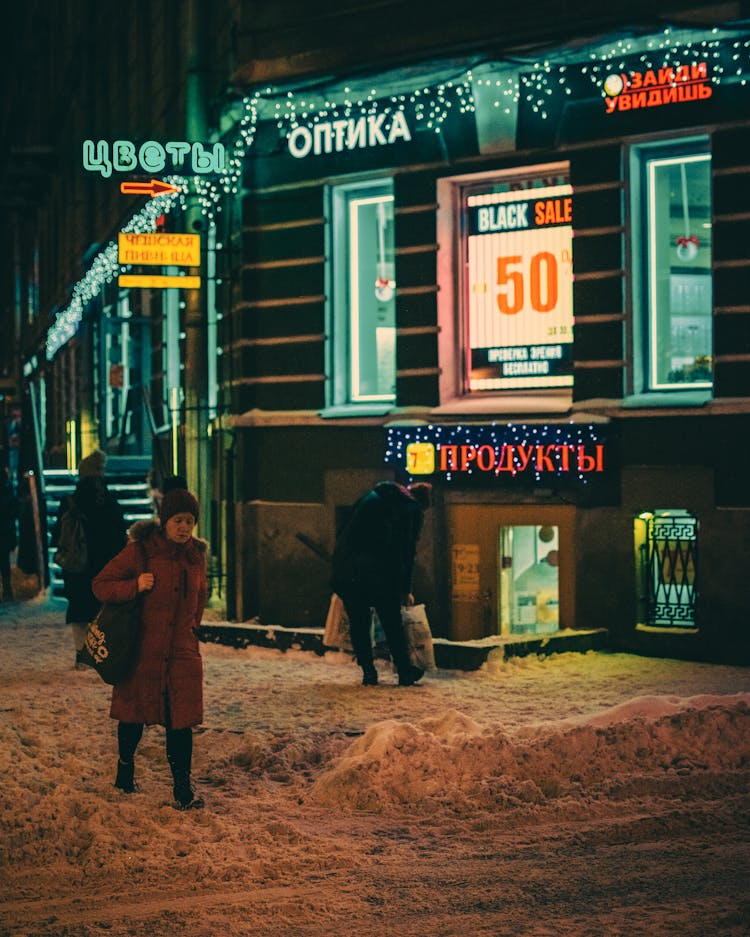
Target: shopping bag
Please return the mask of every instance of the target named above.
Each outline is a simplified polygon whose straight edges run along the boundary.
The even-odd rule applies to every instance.
[[[119,684],[129,677],[135,665],[139,652],[142,628],[142,596],[140,592],[134,599],[121,603],[105,602],[88,627],[80,655],[80,661],[95,669],[104,682],[110,685]],[[148,567],[147,555],[142,541],[137,541],[144,573]]]
[[[323,643],[326,647],[335,648],[342,651],[352,651],[349,622],[342,599],[334,592],[331,597],[324,630]]]
[[[401,611],[404,630],[411,663],[425,671],[436,669],[432,635],[424,604],[409,606],[403,606]]]
[[[104,603],[98,614],[88,627],[80,657],[82,662],[94,668],[105,683],[115,685],[124,681],[130,675],[137,659],[141,634],[141,597],[122,603]]]

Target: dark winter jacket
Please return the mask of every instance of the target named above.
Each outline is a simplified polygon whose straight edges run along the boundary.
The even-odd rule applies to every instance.
[[[132,541],[102,569],[93,582],[94,595],[102,602],[124,602],[137,596],[137,576],[144,571],[141,543],[145,549],[148,571],[154,575],[154,588],[142,594],[142,641],[136,666],[130,678],[113,688],[110,715],[118,721],[166,725],[165,701],[168,696],[172,728],[178,729],[199,724],[203,719],[202,663],[196,631],[201,621],[207,598],[206,543],[193,537],[187,544],[177,544],[169,540],[156,521],[142,521],[131,528]]]
[[[404,599],[410,592],[416,548],[423,524],[423,512],[408,490],[392,482],[382,482],[358,501],[349,520],[338,535],[332,563],[332,589],[343,596],[353,589],[373,596],[396,592]]]
[[[71,498],[81,513],[87,544],[87,566],[85,570],[75,573],[63,572],[65,596],[69,602],[65,621],[83,623],[93,620],[101,605],[92,593],[91,580],[126,544],[126,524],[119,504],[100,476],[89,476],[80,480],[72,496],[63,499],[52,535],[52,544],[57,545],[59,539],[61,518],[70,505]]]
[[[17,534],[16,521],[19,516],[19,503],[9,482],[0,482],[0,549],[7,553],[17,545]]]

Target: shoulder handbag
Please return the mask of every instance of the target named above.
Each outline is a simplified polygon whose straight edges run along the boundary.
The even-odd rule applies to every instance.
[[[115,603],[105,602],[96,616],[88,627],[83,648],[80,655],[82,662],[94,668],[106,684],[115,685],[124,681],[130,674],[136,662],[140,643],[142,619],[141,613],[142,597],[140,592],[135,598],[123,603]],[[147,571],[147,560],[144,545],[138,541],[143,562],[143,572]]]

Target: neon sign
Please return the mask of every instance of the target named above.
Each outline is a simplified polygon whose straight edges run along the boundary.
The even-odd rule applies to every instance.
[[[534,387],[572,386],[572,350],[573,328],[572,297],[572,187],[567,184],[522,191],[468,196],[468,334],[471,353],[468,378],[470,391]]]
[[[707,62],[675,67],[666,67],[626,73],[613,73],[607,76],[603,84],[605,99],[606,113],[611,114],[617,111],[627,111],[662,106],[668,104],[705,100],[712,97],[713,90],[709,82]]]
[[[220,142],[208,145],[198,142],[171,141],[164,144],[151,139],[139,145],[129,140],[116,140],[111,145],[105,140],[83,140],[83,165],[85,170],[100,172],[103,177],[109,178],[113,172],[132,172],[139,171],[150,174],[168,173],[218,174],[225,169],[225,148]]]
[[[608,462],[607,445],[599,428],[593,425],[570,424],[561,425],[539,424],[504,424],[432,425],[416,427],[390,427],[387,432],[385,463],[397,466],[413,478],[431,476],[449,481],[462,478],[507,479],[536,482],[554,479],[585,483],[591,478],[603,476]]]
[[[396,110],[392,112],[390,123],[386,124],[386,113],[363,116],[316,123],[311,128],[306,126],[297,126],[289,132],[287,139],[289,153],[296,158],[304,158],[311,154],[316,155],[327,154],[360,148],[389,145],[401,140],[408,142],[413,138],[403,110]]]

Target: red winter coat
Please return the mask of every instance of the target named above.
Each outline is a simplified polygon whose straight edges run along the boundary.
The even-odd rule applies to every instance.
[[[143,594],[142,614],[143,634],[138,660],[131,678],[113,687],[110,716],[124,722],[166,725],[165,700],[168,695],[172,729],[178,729],[200,724],[203,719],[202,662],[195,630],[200,625],[207,598],[205,543],[194,538],[184,546],[169,541],[156,522],[135,524],[130,534],[145,547],[149,571],[154,575],[154,588]],[[131,542],[101,570],[92,582],[92,590],[99,601],[124,602],[137,595],[137,576],[143,571],[143,556],[139,542]]]

